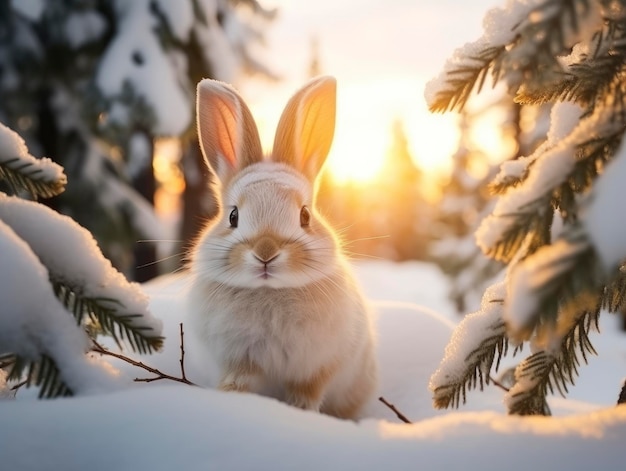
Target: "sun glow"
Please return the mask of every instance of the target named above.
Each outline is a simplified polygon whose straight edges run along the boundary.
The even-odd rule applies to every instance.
[[[454,115],[434,115],[428,111],[422,95],[423,83],[410,76],[410,78],[384,79],[362,83],[345,83],[339,80],[338,87],[337,120],[334,140],[327,163],[327,168],[337,184],[353,184],[366,185],[375,181],[388,155],[392,142],[392,124],[399,119],[406,134],[410,153],[415,163],[426,175],[426,179],[431,181],[450,170],[452,156],[458,144],[459,133]],[[264,148],[271,149],[274,130],[273,123],[277,122],[281,110],[277,103],[286,104],[287,97],[265,101],[253,105],[253,112],[257,118]]]
[[[427,110],[421,91],[424,84],[415,79],[384,80],[358,84],[338,82],[337,118],[334,142],[327,163],[327,168],[337,184],[368,184],[375,180],[382,169],[392,144],[392,123],[397,120],[401,122],[407,138],[410,153],[416,165],[427,175],[440,176],[449,171],[451,164],[450,158],[458,144],[459,132],[453,115],[434,115]],[[257,118],[264,148],[270,149],[274,135],[274,125],[281,111],[275,103],[286,103],[287,98],[256,103],[253,111]]]

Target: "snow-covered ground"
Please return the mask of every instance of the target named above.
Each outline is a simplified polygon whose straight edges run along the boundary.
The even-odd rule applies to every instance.
[[[32,393],[21,390],[16,401],[0,400],[0,461],[2,469],[23,470],[60,469],[66,470],[209,469],[456,469],[529,469],[528,458],[549,469],[619,469],[626,457],[623,445],[626,434],[626,407],[614,407],[626,364],[626,337],[617,331],[617,320],[606,314],[602,319],[602,334],[591,337],[600,356],[591,358],[589,366],[580,367],[581,375],[567,400],[550,400],[556,418],[525,418],[505,416],[501,391],[492,385],[484,392],[472,392],[463,411],[433,411],[427,382],[440,361],[453,325],[459,320],[445,297],[446,281],[434,266],[417,263],[396,264],[379,261],[357,263],[357,274],[367,295],[376,305],[381,378],[379,392],[415,423],[403,425],[388,408],[374,398],[366,409],[367,418],[355,423],[295,409],[271,399],[245,394],[227,393],[170,382],[132,383],[134,377],[149,377],[150,373],[119,363],[112,363],[122,369],[120,381],[129,385],[118,392],[47,401],[32,401]],[[179,322],[185,322],[185,294],[189,280],[183,275],[161,278],[146,285],[153,314],[163,320],[167,341],[163,352],[141,360],[174,376],[180,376]],[[185,332],[185,362],[187,377],[198,384],[214,385],[215,371],[208,359],[200,357],[191,332]]]

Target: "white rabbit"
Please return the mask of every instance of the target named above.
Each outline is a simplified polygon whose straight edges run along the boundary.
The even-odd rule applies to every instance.
[[[256,125],[248,108],[236,91],[227,84],[207,79],[200,81],[197,90],[197,115],[200,144],[220,202],[220,212],[203,231],[191,253],[191,269],[194,280],[190,295],[192,328],[217,361],[221,370],[220,389],[264,394],[275,397],[295,406],[344,418],[355,419],[377,386],[377,370],[371,313],[357,286],[334,233],[316,211],[314,205],[315,180],[328,154],[334,133],[336,102],[336,80],[331,77],[319,77],[309,82],[290,99],[278,124],[273,151],[268,159],[264,159]]]

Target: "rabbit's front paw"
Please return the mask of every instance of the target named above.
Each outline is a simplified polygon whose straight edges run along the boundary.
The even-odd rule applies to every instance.
[[[318,373],[308,380],[300,381],[291,381],[286,383],[287,401],[292,406],[307,410],[319,411],[321,406],[326,388],[333,374],[334,370],[330,368],[322,368]]]
[[[249,362],[233,363],[225,372],[219,384],[218,388],[223,391],[249,392],[253,392],[253,385],[258,379],[261,373],[259,368],[255,365]]]

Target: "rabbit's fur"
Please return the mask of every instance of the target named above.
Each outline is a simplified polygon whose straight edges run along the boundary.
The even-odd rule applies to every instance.
[[[356,418],[376,387],[377,374],[371,313],[358,288],[335,235],[314,208],[315,180],[326,158],[334,134],[336,83],[332,77],[320,77],[309,82],[290,99],[279,121],[273,152],[264,160],[257,129],[250,112],[238,93],[227,84],[205,79],[198,84],[197,113],[200,144],[219,197],[220,212],[202,232],[191,254],[191,268],[194,279],[191,295],[193,329],[218,362],[222,372],[219,389],[260,393],[278,398],[292,405],[345,418]]]

